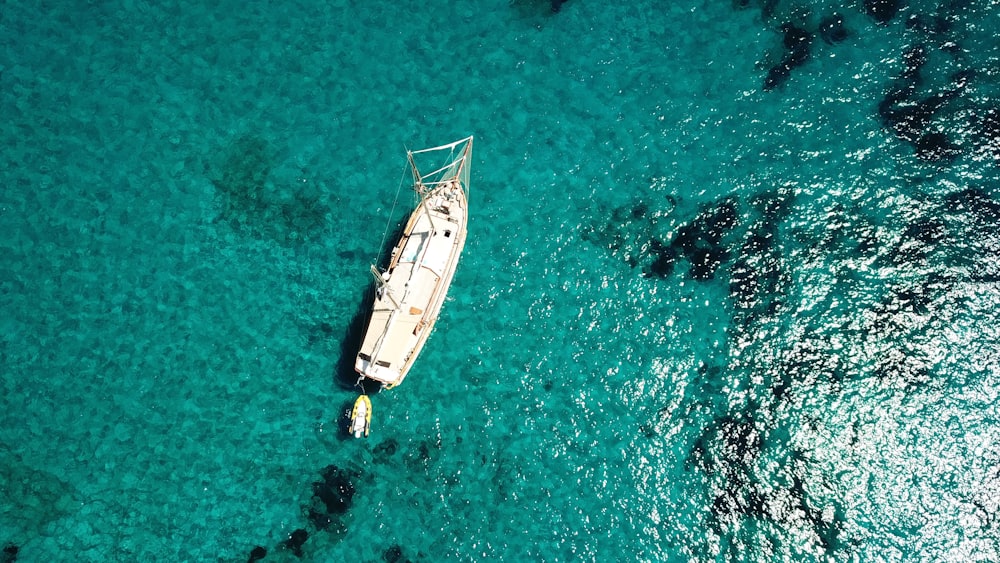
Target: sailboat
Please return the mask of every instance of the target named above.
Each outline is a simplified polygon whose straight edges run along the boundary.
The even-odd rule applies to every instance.
[[[370,318],[355,363],[359,385],[370,379],[389,389],[401,383],[409,372],[434,327],[453,277],[466,239],[468,212],[467,207],[473,136],[446,145],[406,152],[418,201],[391,253],[388,266],[384,271],[372,266],[376,287]],[[434,163],[425,173],[418,167],[418,160],[422,165]]]

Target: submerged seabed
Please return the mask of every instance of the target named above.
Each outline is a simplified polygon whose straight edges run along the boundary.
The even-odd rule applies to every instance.
[[[567,2],[554,14],[547,0],[506,3],[213,3],[4,4],[0,21],[0,246],[0,403],[0,535],[6,561],[246,561],[255,545],[268,550],[265,561],[608,560],[665,561],[988,561],[1000,559],[997,393],[1000,388],[998,222],[997,7],[989,2],[736,3]],[[404,386],[375,396],[372,437],[349,440],[341,428],[354,397],[349,369],[371,260],[411,200],[393,205],[404,150],[449,141],[476,134],[469,244],[436,332]]]

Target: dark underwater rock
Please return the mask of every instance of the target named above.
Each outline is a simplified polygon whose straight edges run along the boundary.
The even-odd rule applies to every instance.
[[[379,443],[373,450],[373,458],[376,463],[385,463],[395,454],[398,448],[398,443],[394,438],[389,438]]]
[[[909,102],[905,99],[895,99],[889,96],[879,105],[879,113],[885,126],[891,130],[898,138],[914,144],[923,136],[934,115],[959,93],[954,90],[936,94],[915,103]]]
[[[799,512],[804,515],[816,534],[821,547],[825,550],[829,550],[837,545],[838,530],[835,509],[833,522],[826,522],[822,511],[810,505],[808,501],[809,496],[800,476],[792,473],[792,485],[789,489],[790,495],[794,500]]]
[[[1000,138],[1000,111],[992,109],[987,112],[985,117],[982,120],[982,132],[990,136],[991,138],[996,139]]]
[[[735,198],[727,197],[718,201],[712,206],[703,210],[690,222],[679,225],[669,243],[669,245],[655,238],[651,239],[643,249],[643,255],[652,257],[652,262],[643,267],[642,276],[647,277],[665,278],[673,274],[679,262],[686,259],[690,264],[689,274],[692,279],[703,281],[712,279],[718,268],[730,258],[730,251],[727,247],[726,236],[737,227],[740,221],[738,204]],[[646,210],[642,208],[641,213],[645,214]]]
[[[734,415],[725,415],[718,418],[708,425],[689,453],[688,462],[693,462],[709,475],[718,471],[742,473],[744,469],[752,464],[762,449],[763,441],[752,418],[742,412]]]
[[[310,506],[307,513],[307,517],[310,523],[318,530],[328,530],[335,522],[334,518],[329,515],[325,511],[314,506]]]
[[[778,226],[792,211],[794,200],[794,190],[791,185],[755,195],[750,202],[760,217],[750,225],[730,272],[729,295],[735,307],[744,311],[740,317],[744,322],[752,320],[758,314],[774,310],[781,298],[781,257],[778,244]]]
[[[19,549],[17,545],[11,543],[4,546],[2,553],[0,556],[0,563],[15,563],[18,557]]]
[[[790,76],[790,68],[783,64],[772,66],[769,70],[762,87],[764,91],[770,91],[784,84]]]
[[[786,23],[781,26],[781,30],[783,33],[783,44],[787,52],[785,59],[792,68],[799,66],[805,62],[810,57],[810,49],[812,41],[812,36],[809,32],[790,23]]]
[[[321,501],[328,515],[339,515],[344,513],[350,508],[355,491],[355,487],[351,479],[352,475],[334,465],[329,465],[321,472],[322,480],[313,483],[313,498]]]
[[[729,516],[735,514],[741,514],[745,516],[756,518],[765,518],[769,516],[768,505],[768,495],[760,490],[757,486],[747,484],[740,479],[728,481],[725,491],[714,498],[712,507],[713,513],[717,516]]]
[[[410,563],[409,559],[405,557],[402,548],[398,545],[392,545],[383,552],[382,560],[387,563]]]
[[[989,109],[979,121],[976,131],[977,135],[975,139],[976,144],[984,148],[991,153],[995,159],[1000,160],[1000,112],[995,109]]]
[[[994,222],[1000,222],[1000,203],[995,200],[986,192],[980,188],[968,188],[948,195],[945,200],[947,208],[952,211],[970,214],[982,223],[992,227]]]
[[[888,128],[900,139],[914,144],[920,137],[936,112],[948,101],[940,96],[933,96],[915,104],[891,107],[895,102],[884,100],[887,104],[880,107],[879,112],[883,119],[883,124]]]
[[[759,455],[763,445],[763,440],[753,420],[742,415],[737,416],[727,416],[718,421],[717,433],[723,440],[725,444],[725,454],[728,459],[735,461],[747,468]]]
[[[759,6],[761,14],[761,18],[766,21],[771,19],[775,14],[779,7],[781,0],[759,0]]]
[[[923,160],[930,161],[949,161],[954,159],[960,152],[959,148],[950,142],[945,134],[940,132],[933,132],[925,134],[918,138],[915,144],[916,155]]]
[[[327,322],[320,322],[319,324],[309,327],[308,339],[308,343],[312,345],[327,339],[333,336],[334,330],[333,326]]]
[[[758,278],[755,271],[746,260],[740,259],[733,266],[730,273],[730,284],[729,291],[730,297],[737,308],[748,309],[752,308],[757,302],[757,296],[760,290],[760,285],[757,280]]]
[[[810,57],[811,51],[812,35],[807,31],[787,22],[780,27],[783,34],[783,44],[785,48],[785,53],[781,62],[770,69],[763,85],[764,90],[769,91],[783,84],[790,76],[791,70],[804,64]]]
[[[404,462],[409,469],[416,471],[425,469],[429,464],[435,460],[441,447],[440,442],[434,442],[427,440],[420,440],[412,450],[408,451],[404,457]]]
[[[843,16],[835,12],[821,19],[819,26],[819,35],[827,44],[834,44],[846,40],[849,34],[844,24]]]
[[[951,23],[947,17],[939,15],[929,16],[918,14],[911,14],[907,19],[905,23],[906,29],[922,32],[929,35],[945,33],[951,30]]]
[[[667,251],[659,255],[650,266],[650,273],[661,278],[665,278],[672,274],[676,261],[676,254],[671,251],[668,247]]]
[[[656,257],[648,268],[643,272],[646,277],[655,276],[661,278],[667,277],[673,273],[676,262],[678,258],[677,251],[671,246],[663,245],[659,240],[653,239],[650,243],[650,253]]]
[[[903,311],[907,311],[919,314],[927,314],[932,301],[932,297],[929,292],[925,291],[922,289],[906,289],[898,291],[895,296],[896,300],[895,304],[898,309]]]
[[[336,534],[341,534],[347,531],[341,517],[350,509],[355,491],[354,479],[360,475],[330,464],[321,473],[322,479],[313,483],[313,494],[308,511],[308,516],[312,524],[319,530],[326,530]]]
[[[678,250],[684,254],[689,260],[698,247],[702,232],[701,225],[697,221],[681,226],[678,230],[671,242],[671,248]]]
[[[703,230],[704,236],[708,243],[714,246],[719,245],[723,237],[730,231],[738,225],[738,211],[735,202],[727,199],[721,202],[703,217]]]
[[[946,228],[942,221],[935,219],[923,219],[910,224],[905,230],[898,246],[892,254],[892,258],[895,263],[910,263],[925,259],[927,255],[946,235]]]
[[[946,233],[945,225],[942,221],[935,219],[924,219],[916,222],[908,226],[904,233],[904,238],[921,242],[925,244],[931,245],[936,243],[943,239]]]
[[[725,487],[714,496],[712,507],[713,517],[729,521],[733,515],[743,515],[753,517],[764,517],[768,516],[766,496],[759,487],[748,479],[748,470],[762,451],[763,439],[753,420],[743,412],[717,418],[704,432],[689,455],[689,460],[695,460],[707,475],[720,477]]]
[[[637,200],[632,203],[616,207],[611,212],[606,223],[602,226],[585,226],[581,229],[580,238],[604,249],[610,250],[612,254],[618,255],[631,267],[638,266],[643,255],[639,248],[643,246],[644,235],[637,234],[653,226],[656,220],[649,211],[651,206],[643,201]]]
[[[961,95],[965,90],[973,74],[969,71],[961,71],[952,76],[952,85],[947,89],[915,102],[910,99],[920,80],[920,71],[926,61],[926,54],[922,47],[913,47],[904,54],[905,69],[897,84],[890,88],[877,108],[884,126],[891,130],[897,137],[916,146],[919,139],[929,133],[927,129],[936,113],[952,100]],[[940,143],[941,137],[931,137],[924,141],[926,156],[932,158],[937,155],[931,148]],[[945,150],[944,157],[954,152]]]
[[[877,24],[882,25],[887,25],[897,14],[904,6],[902,0],[864,0],[864,11],[874,19]]]
[[[731,538],[746,526],[759,526],[763,521],[780,529],[809,529],[815,535],[811,541],[828,553],[839,547],[839,534],[843,520],[843,510],[834,502],[824,498],[824,506],[833,511],[832,518],[812,502],[803,475],[813,475],[808,454],[795,450],[782,456],[785,460],[762,467],[756,462],[764,453],[765,443],[761,428],[754,423],[754,415],[762,406],[750,404],[742,411],[717,419],[696,442],[688,460],[702,460],[701,468],[706,474],[712,501],[708,524],[721,536]],[[768,458],[788,447],[787,438],[782,439],[779,434],[768,436],[767,442],[778,441],[767,452]],[[730,551],[725,558],[735,560],[741,559],[736,552]]]
[[[909,355],[886,355],[877,361],[872,373],[877,378],[887,384],[891,383],[901,387],[906,390],[910,390],[924,386],[933,380],[933,376],[929,368],[920,361]],[[899,328],[904,328],[900,323],[893,323]]]
[[[223,209],[219,219],[228,223],[233,229],[256,237],[267,236],[281,243],[296,244],[317,235],[325,226],[329,207],[325,202],[327,198],[319,183],[297,183],[294,190],[279,189],[271,177],[278,160],[278,151],[262,136],[246,134],[234,139],[218,156],[207,162],[205,171],[221,200]]]
[[[713,279],[716,271],[721,264],[729,258],[729,251],[724,248],[716,246],[711,248],[701,248],[697,250],[691,258],[691,267],[688,273],[692,279],[703,281]]]
[[[302,557],[302,547],[308,539],[309,535],[307,531],[303,529],[296,529],[291,533],[289,537],[284,543],[284,547],[292,551],[293,554],[298,557]]]
[[[917,45],[909,48],[903,54],[904,70],[901,76],[902,79],[911,81],[918,84],[921,78],[920,72],[927,61],[927,53],[925,48],[921,45]]]
[[[729,294],[734,306],[740,309],[753,309],[763,306],[766,301],[776,299],[779,295],[778,287],[780,279],[780,259],[774,246],[774,236],[756,230],[749,232],[741,248],[739,257],[733,265],[730,272]]]
[[[747,256],[759,255],[772,249],[774,239],[772,234],[762,232],[754,231],[749,233],[742,247],[741,254]]]
[[[762,227],[769,233],[774,233],[778,222],[785,219],[791,212],[795,198],[794,191],[794,186],[787,185],[775,190],[771,190],[756,195],[749,201],[760,214],[763,222]]]
[[[737,226],[739,218],[735,200],[726,197],[713,207],[702,212],[692,222],[680,227],[668,248],[674,251],[664,250],[657,253],[657,260],[654,264],[658,270],[668,273],[673,269],[677,255],[682,254],[687,258],[691,265],[689,272],[691,278],[702,281],[712,279],[715,272],[721,264],[729,259],[730,253],[723,243],[724,237]]]
[[[550,0],[550,8],[552,13],[556,13],[560,12],[562,5],[568,0]]]
[[[255,546],[252,550],[249,556],[248,563],[254,563],[261,560],[265,558],[267,554],[267,549],[261,546]]]

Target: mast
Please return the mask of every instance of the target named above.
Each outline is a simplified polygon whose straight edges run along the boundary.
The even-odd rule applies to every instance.
[[[431,225],[432,231],[437,228],[433,221],[433,217],[426,203],[430,190],[423,184],[423,180],[417,167],[413,157],[414,151],[407,151],[407,156],[411,169],[414,180],[414,189],[420,199],[420,204],[423,208]]]
[[[378,287],[377,292],[381,292],[380,295],[384,295],[392,302],[396,309],[400,309],[400,305],[396,300],[390,288],[374,263],[371,267],[371,272],[376,280]]]

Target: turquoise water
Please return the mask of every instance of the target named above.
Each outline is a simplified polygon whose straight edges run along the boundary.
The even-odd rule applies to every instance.
[[[501,2],[147,3],[125,2],[8,2],[0,6],[0,336],[0,538],[8,561],[246,561],[257,545],[267,550],[265,561],[1000,561],[1000,409],[1000,230],[998,80],[1000,10],[989,2],[911,2],[879,24],[860,4],[567,2],[554,14],[547,0]],[[375,395],[372,437],[348,439],[343,418],[357,394],[349,368],[370,273],[384,234],[406,211],[392,205],[405,161],[404,150],[443,143],[476,134],[469,241],[437,329],[403,386]],[[286,543],[297,529],[309,534],[298,554]],[[828,16],[837,11],[848,34],[840,41]]]

